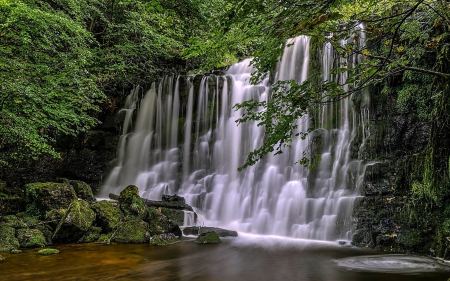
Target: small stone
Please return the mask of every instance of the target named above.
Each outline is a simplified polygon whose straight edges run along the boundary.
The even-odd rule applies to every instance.
[[[345,245],[346,243],[346,241],[338,241],[338,244],[341,245]]]
[[[23,253],[21,252],[23,251],[16,249],[14,249],[10,251],[10,253],[15,254]]]

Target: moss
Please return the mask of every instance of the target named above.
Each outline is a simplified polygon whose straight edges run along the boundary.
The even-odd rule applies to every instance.
[[[59,252],[59,250],[50,248],[44,248],[46,249],[42,249],[37,252],[40,255],[49,255],[58,254]]]
[[[169,208],[160,208],[162,214],[173,221],[177,224],[182,226],[184,223],[184,211],[182,210],[173,209]]]
[[[22,253],[22,251],[17,249],[13,249],[15,250],[11,250],[10,253],[13,254],[17,254]]]
[[[149,242],[150,238],[149,227],[148,223],[145,222],[136,217],[130,217],[132,216],[126,218],[126,220],[119,223],[113,233],[111,237],[111,241],[115,242],[124,243],[144,243]]]
[[[179,243],[181,242],[174,234],[170,233],[166,234],[155,235],[151,238],[150,243],[151,245],[158,246],[164,246]]]
[[[105,200],[96,203],[91,206],[95,212],[97,216],[97,224],[101,226],[104,232],[111,232],[122,219],[123,218],[123,214],[120,209],[109,202]]]
[[[15,216],[13,215],[6,215],[8,216],[1,217],[0,220],[0,225],[2,225],[10,227],[17,229],[22,228],[26,228],[27,226],[27,224]]]
[[[34,229],[21,229],[17,230],[17,238],[19,242],[21,247],[27,248],[42,247],[46,246],[46,240],[43,234],[40,230]]]
[[[98,237],[97,242],[100,243],[108,244],[110,243],[111,233],[107,233],[109,234],[102,234]]]
[[[217,233],[212,231],[212,232],[203,233],[198,236],[195,240],[196,243],[199,244],[215,244],[222,243],[222,242]]]
[[[81,200],[72,202],[69,207],[65,215],[61,220],[54,233],[53,238],[60,242],[73,242],[79,239],[92,225],[95,218],[95,212],[89,208],[89,204],[85,201]]]
[[[18,249],[20,245],[16,237],[15,236],[15,229],[11,227],[3,226],[1,227],[0,228],[0,252],[7,252],[16,249]]]

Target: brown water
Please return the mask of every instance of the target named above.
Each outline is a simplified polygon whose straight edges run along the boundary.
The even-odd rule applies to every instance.
[[[59,254],[51,256],[37,256],[37,249],[27,250],[20,254],[1,253],[5,260],[0,263],[0,280],[157,280],[293,280],[316,281],[373,281],[377,280],[387,281],[448,280],[450,276],[449,266],[435,260],[407,256],[391,255],[369,250],[336,245],[338,243],[327,243],[259,236],[246,236],[230,239],[223,239],[224,243],[217,245],[197,245],[192,238],[183,238],[182,243],[164,247],[156,247],[145,244],[112,245],[90,244],[78,244],[53,247],[60,250]]]

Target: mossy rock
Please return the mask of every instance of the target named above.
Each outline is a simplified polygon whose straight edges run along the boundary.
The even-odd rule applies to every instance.
[[[218,244],[223,242],[221,240],[217,233],[212,231],[213,232],[208,232],[200,234],[195,240],[196,243],[199,244]]]
[[[38,254],[41,255],[51,255],[58,254],[59,252],[59,250],[50,248],[44,248],[46,249],[42,249],[38,251]]]
[[[121,210],[108,201],[104,200],[96,203],[91,206],[97,215],[96,220],[96,224],[102,227],[103,231],[107,233],[112,231],[116,226],[123,218],[123,214]]]
[[[20,219],[18,218],[14,215],[8,215],[6,216],[0,217],[0,225],[5,225],[3,226],[11,227],[16,229],[25,228],[27,227],[27,224]]]
[[[150,244],[156,246],[164,246],[178,243],[182,242],[172,233],[163,233],[165,234],[155,235],[153,236],[150,241]]]
[[[67,183],[60,183],[49,182],[45,183],[31,183],[26,185],[26,207],[27,213],[33,216],[43,218],[47,212],[53,209],[67,209],[72,202],[77,199],[77,197],[73,187]]]
[[[85,200],[89,202],[90,202],[94,201],[95,198],[92,191],[91,187],[86,183],[82,181],[73,180],[69,180],[69,184],[73,187],[78,198]]]
[[[91,210],[89,204],[85,201],[82,200],[78,201],[73,201],[70,205],[65,215],[61,220],[52,238],[59,242],[74,242],[81,238],[88,230],[92,225],[95,219],[95,212]]]
[[[39,224],[34,227],[36,229],[42,232],[43,235],[47,244],[47,245],[52,244],[53,228],[48,225],[49,224],[44,223],[43,224]]]
[[[98,243],[106,244],[110,244],[111,233],[107,233],[109,234],[102,234],[98,237],[97,242]]]
[[[124,243],[144,243],[149,242],[150,238],[149,228],[149,224],[141,220],[137,217],[127,217],[125,221],[120,222],[116,227],[110,240],[113,242]]]
[[[158,235],[163,233],[167,233],[171,232],[170,230],[174,227],[175,223],[171,221],[157,209],[151,207],[149,208],[148,209],[148,215],[145,219],[146,223],[147,221],[149,225],[149,230],[151,235]]]
[[[17,249],[21,246],[20,245],[16,237],[15,236],[15,229],[11,227],[5,226],[1,226],[0,224],[0,252],[8,252],[12,250]]]
[[[40,230],[36,229],[20,229],[18,230],[17,231],[17,238],[21,247],[28,248],[43,247],[47,245],[46,240],[43,234]]]
[[[131,215],[139,217],[140,219],[144,219],[148,214],[148,209],[142,198],[139,197],[139,192],[138,187],[133,185],[129,185],[120,193],[118,201],[119,201],[121,210],[127,215]]]
[[[0,196],[0,215],[16,214],[16,213],[20,212],[25,211],[26,205],[25,200],[23,196],[11,195],[7,195],[5,196]]]
[[[21,212],[16,214],[16,217],[21,220],[29,227],[35,227],[35,226],[40,224],[41,222],[39,219],[33,216],[32,216],[25,212]]]
[[[45,221],[47,221],[49,225],[50,226],[55,229],[56,229],[60,222],[63,217],[65,217],[67,209],[53,209],[45,213]]]
[[[11,250],[10,253],[13,254],[18,254],[22,253],[22,250],[14,249],[15,250]]]
[[[101,235],[102,229],[101,227],[91,226],[91,228],[76,242],[81,243],[89,243],[97,241]]]
[[[181,227],[184,223],[184,211],[182,210],[173,209],[169,208],[164,208],[160,207],[159,209],[163,215],[175,222],[177,225],[181,225]]]

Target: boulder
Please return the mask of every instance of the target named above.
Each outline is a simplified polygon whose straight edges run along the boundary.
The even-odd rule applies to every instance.
[[[18,218],[14,215],[9,215],[1,217],[0,218],[0,228],[1,226],[1,225],[14,228],[15,229],[26,228],[27,226],[27,224]]]
[[[217,244],[222,243],[222,242],[217,233],[213,231],[210,232],[202,233],[195,239],[195,242],[198,244]]]
[[[89,208],[89,204],[85,201],[82,200],[78,201],[73,201],[70,205],[65,215],[61,220],[54,233],[53,238],[54,239],[59,242],[73,242],[78,240],[92,225],[94,221],[95,217],[95,212]]]
[[[17,238],[20,245],[20,247],[27,248],[43,247],[47,245],[46,240],[43,234],[40,230],[36,229],[21,229],[17,230]]]
[[[195,226],[193,227],[185,227],[183,230],[183,234],[186,235],[197,235],[209,232],[214,232],[220,237],[228,237],[226,236],[237,237],[238,235],[237,231],[228,230],[220,228],[212,227],[201,227]]]
[[[5,226],[0,225],[0,252],[8,252],[12,250],[17,249],[21,246],[20,245],[16,237],[15,236],[15,229],[11,227]]]
[[[154,208],[148,208],[148,215],[145,219],[146,223],[147,221],[149,225],[149,229],[151,236],[156,235],[164,233],[173,233],[177,236],[181,236],[183,234],[182,233],[178,225],[173,221],[169,219],[158,210]]]
[[[123,214],[119,208],[113,204],[105,200],[98,202],[94,203],[91,207],[95,212],[97,216],[96,217],[96,224],[102,227],[103,231],[107,233],[111,232],[115,227],[123,218]]]
[[[23,196],[12,195],[8,195],[6,196],[0,196],[0,215],[16,214],[16,213],[20,212],[25,211],[25,201],[23,197]]]
[[[163,233],[165,234],[155,235],[153,236],[150,241],[150,244],[156,246],[164,246],[178,243],[182,242],[172,233]]]
[[[102,229],[101,227],[91,226],[85,234],[79,239],[78,239],[77,243],[89,243],[97,241],[101,235]]]
[[[48,182],[46,183],[31,183],[26,185],[26,192],[25,196],[26,200],[26,209],[27,213],[33,216],[43,218],[47,211],[54,209],[67,209],[72,202],[77,199],[77,197],[73,187],[67,183],[58,183]]]
[[[126,217],[125,221],[118,223],[114,232],[110,238],[110,241],[114,242],[123,243],[144,243],[149,242],[150,239],[149,224],[141,220],[137,217],[133,217],[129,216],[130,217]]]
[[[95,199],[91,187],[86,183],[82,181],[73,180],[69,180],[69,184],[73,187],[78,198],[82,199],[88,202],[93,202]]]
[[[133,215],[138,217],[143,220],[148,214],[148,209],[144,202],[140,197],[138,187],[132,185],[128,185],[120,194],[118,200],[119,201],[121,210],[127,215]]]
[[[48,224],[48,225],[54,229],[56,229],[60,222],[66,214],[67,209],[53,209],[45,213],[45,220]]]
[[[183,225],[184,223],[184,210],[173,209],[171,208],[166,208],[160,207],[159,209],[161,213],[179,225]]]

